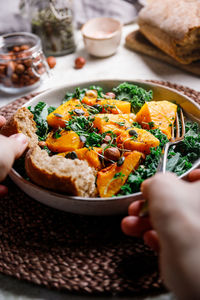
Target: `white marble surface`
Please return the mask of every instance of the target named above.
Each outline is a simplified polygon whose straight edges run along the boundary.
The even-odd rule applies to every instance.
[[[85,50],[80,32],[77,32],[76,38],[78,47],[76,52],[67,56],[59,57],[57,59],[57,65],[52,71],[52,75],[50,79],[46,80],[37,90],[44,90],[50,87],[56,87],[60,85],[68,84],[85,81],[85,80],[110,79],[153,79],[169,81],[179,84],[185,85],[200,91],[200,79],[196,76],[190,74],[179,69],[156,60],[147,56],[136,53],[124,47],[125,39],[126,35],[138,26],[133,24],[124,27],[121,43],[116,54],[110,57],[97,59],[88,55]],[[0,92],[0,107],[22,95],[9,95]],[[82,56],[86,58],[87,62],[84,68],[78,70],[74,69],[74,59],[79,56]]]
[[[129,25],[124,28],[121,44],[116,55],[103,59],[96,59],[91,57],[85,52],[80,32],[77,32],[77,41],[78,47],[76,53],[66,56],[57,58],[57,64],[50,79],[42,84],[38,90],[42,91],[50,87],[56,87],[60,85],[69,84],[86,80],[109,79],[153,79],[164,80],[188,86],[200,91],[200,82],[199,78],[191,75],[190,74],[161,62],[143,55],[132,52],[124,47],[125,36],[137,27],[135,25]],[[78,296],[65,293],[61,293],[54,291],[50,291],[44,288],[23,282],[17,280],[4,275],[0,275],[0,300],[37,300],[56,299],[89,300],[97,299],[97,297]],[[158,296],[145,298],[137,297],[125,297],[121,298],[117,297],[99,297],[103,300],[117,300],[121,299],[128,300],[132,299],[161,300],[170,300],[174,299],[170,293]],[[23,95],[8,95],[0,92],[0,107]],[[75,70],[73,66],[74,64],[74,59],[79,56],[83,56],[86,58],[87,62],[84,68],[80,70]]]

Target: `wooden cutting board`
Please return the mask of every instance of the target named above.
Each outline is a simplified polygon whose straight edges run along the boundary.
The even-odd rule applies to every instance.
[[[129,48],[135,51],[148,55],[152,57],[168,63],[172,65],[177,67],[194,74],[200,76],[200,61],[195,62],[187,65],[182,64],[176,61],[172,58],[163,52],[155,46],[148,41],[142,34],[139,30],[135,30],[126,37],[126,41],[125,45]]]

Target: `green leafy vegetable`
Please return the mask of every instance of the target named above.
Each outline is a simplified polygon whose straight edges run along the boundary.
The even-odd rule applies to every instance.
[[[124,101],[127,101],[131,103],[132,110],[137,113],[144,104],[146,102],[150,101],[152,98],[153,97],[152,90],[148,91],[147,91],[144,89],[135,85],[134,85],[126,82],[121,84],[117,87],[112,89],[114,90],[113,91],[116,95],[116,99]]]
[[[81,89],[78,87],[76,88],[74,92],[67,92],[64,98],[62,103],[66,103],[64,102],[68,101],[73,98],[79,99],[81,101],[84,97],[87,91],[90,90],[96,90],[98,95],[98,98],[103,98],[103,89],[101,87],[92,85],[92,86],[88,87],[90,88],[85,88]]]
[[[75,98],[81,100],[82,100],[85,95],[85,94],[88,89],[84,88],[85,89],[79,89],[81,88],[77,87],[74,92],[67,92],[64,98],[62,103],[66,103],[64,102],[71,100],[69,99]]]
[[[49,129],[48,124],[46,119],[48,114],[56,109],[55,108],[55,107],[50,106],[50,108],[46,103],[42,102],[38,102],[38,103],[33,109],[30,107],[28,107],[28,108],[34,116],[34,121],[36,122],[37,130],[36,134],[38,135],[38,139],[42,141],[43,140],[45,140],[49,131]]]
[[[167,168],[168,171],[172,171],[179,176],[181,175],[191,168],[193,163],[200,157],[200,136],[199,127],[197,123],[189,122],[189,121],[185,123],[186,131],[184,140],[170,149],[168,157]],[[164,146],[168,140],[165,134],[164,134],[158,129],[153,129],[149,130],[154,136],[160,140],[160,145],[156,148],[151,148],[150,154],[146,156],[144,163],[132,174],[130,174],[125,185],[121,189],[120,195],[125,195],[137,192],[140,190],[140,186],[143,181],[156,173],[158,165],[160,158],[162,154],[162,150]]]
[[[57,139],[61,137],[61,133],[60,135],[61,129],[60,128],[56,130],[53,134],[53,138]]]

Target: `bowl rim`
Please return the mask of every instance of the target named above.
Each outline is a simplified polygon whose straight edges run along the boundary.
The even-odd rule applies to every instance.
[[[117,19],[110,17],[98,17],[90,19],[86,22],[86,23],[82,25],[81,30],[82,36],[85,38],[98,41],[108,40],[113,38],[118,32],[121,32],[123,26],[122,22]],[[85,27],[90,23],[97,20],[105,20],[105,19],[114,21],[118,23],[119,27],[111,33],[105,37],[94,37],[87,35],[84,31]]]
[[[81,85],[90,85],[95,82],[99,82],[99,84],[103,84],[103,82],[111,82],[115,81],[122,82],[128,82],[151,85],[155,87],[160,87],[176,93],[185,98],[200,110],[200,105],[191,98],[184,94],[172,88],[164,86],[164,85],[148,81],[149,80],[133,79],[124,79],[117,78],[115,79],[102,79],[83,81],[78,82],[75,84],[68,84],[70,85],[63,84],[55,88],[51,88],[45,91],[40,94],[35,96],[21,107],[26,107],[30,105],[33,100],[37,97],[41,95],[45,97],[51,92],[55,92],[66,88],[66,89],[76,85],[76,86]],[[116,201],[122,199],[126,199],[132,197],[137,197],[141,196],[142,198],[142,193],[140,192],[135,193],[116,197],[107,197],[103,198],[97,197],[86,197],[74,196],[58,193],[44,188],[23,178],[13,167],[9,174],[16,177],[25,184],[38,190],[44,193],[49,193],[54,196],[67,199],[79,201],[85,201],[90,202],[92,201],[97,202],[112,201]],[[186,178],[189,173],[200,166],[200,157],[193,165],[189,170],[180,176],[177,177],[180,179]]]

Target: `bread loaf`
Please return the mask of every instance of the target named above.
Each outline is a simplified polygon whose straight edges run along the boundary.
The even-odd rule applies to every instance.
[[[172,0],[155,0],[150,2],[140,11],[138,20],[140,31],[144,34],[146,38],[166,53],[178,61],[183,64],[189,64],[192,62],[200,59],[200,0],[178,0],[176,1]]]
[[[26,107],[22,107],[15,113],[1,129],[0,134],[7,136],[21,132],[26,135],[29,141],[28,147],[29,149],[25,157],[25,166],[27,174],[33,182],[43,187],[59,192],[65,193],[69,195],[74,195],[84,197],[91,197],[96,195],[95,176],[96,174],[94,169],[90,167],[86,161],[82,161],[78,159],[73,160],[57,155],[49,156],[46,150],[42,150],[38,145],[38,138],[36,132],[37,128],[33,119],[33,115]]]
[[[43,187],[56,191],[66,193],[70,195],[85,197],[91,197],[96,195],[95,178],[95,171],[90,167],[86,161],[82,161],[78,159],[72,160],[59,155],[49,156],[45,150],[41,150],[39,146],[37,146],[28,150],[25,160],[25,166],[27,174],[33,182]]]

